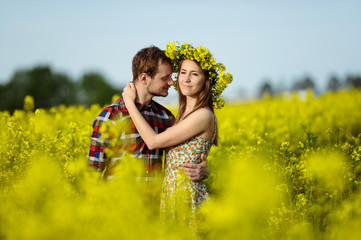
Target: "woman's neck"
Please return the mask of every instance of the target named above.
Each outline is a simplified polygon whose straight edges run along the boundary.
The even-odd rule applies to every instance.
[[[194,110],[196,105],[198,101],[198,99],[197,98],[187,97],[186,100],[186,104],[185,111],[183,116],[187,115],[188,114]]]

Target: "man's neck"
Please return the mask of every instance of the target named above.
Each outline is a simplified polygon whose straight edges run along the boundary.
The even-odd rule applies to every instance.
[[[136,81],[135,86],[137,90],[137,95],[135,100],[136,102],[144,105],[148,105],[154,96],[147,91],[143,85],[141,85],[138,81],[137,83]]]

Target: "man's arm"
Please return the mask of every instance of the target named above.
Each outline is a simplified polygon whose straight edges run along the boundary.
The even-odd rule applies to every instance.
[[[101,126],[104,122],[109,120],[110,115],[110,111],[103,110],[97,117],[94,121],[93,126],[93,131],[91,136],[91,140],[89,153],[88,158],[88,165],[91,166],[97,170],[101,172],[103,172],[105,168],[108,161],[106,155],[104,151],[108,144],[106,139],[104,139],[103,134],[100,130],[101,130]]]

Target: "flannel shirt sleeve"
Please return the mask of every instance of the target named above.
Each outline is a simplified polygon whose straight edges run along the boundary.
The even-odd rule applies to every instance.
[[[103,134],[99,132],[100,127],[103,122],[108,121],[110,120],[111,112],[107,110],[103,110],[99,116],[94,120],[93,127],[93,132],[91,136],[91,141],[89,154],[88,159],[88,165],[93,167],[97,170],[99,171],[103,171],[105,167],[108,163],[108,160],[104,152],[104,150],[107,146],[109,143],[103,138]]]

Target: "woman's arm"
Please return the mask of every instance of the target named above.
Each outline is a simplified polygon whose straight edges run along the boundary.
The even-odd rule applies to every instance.
[[[159,134],[154,131],[146,121],[137,108],[134,101],[136,95],[136,91],[133,83],[129,83],[123,92],[123,98],[127,108],[130,116],[136,128],[144,141],[150,150],[159,148],[163,148],[175,145],[182,143],[191,138],[199,135],[203,133],[209,129],[209,127],[213,120],[213,114],[210,110],[203,108],[199,109],[177,124],[169,128],[165,131]]]

